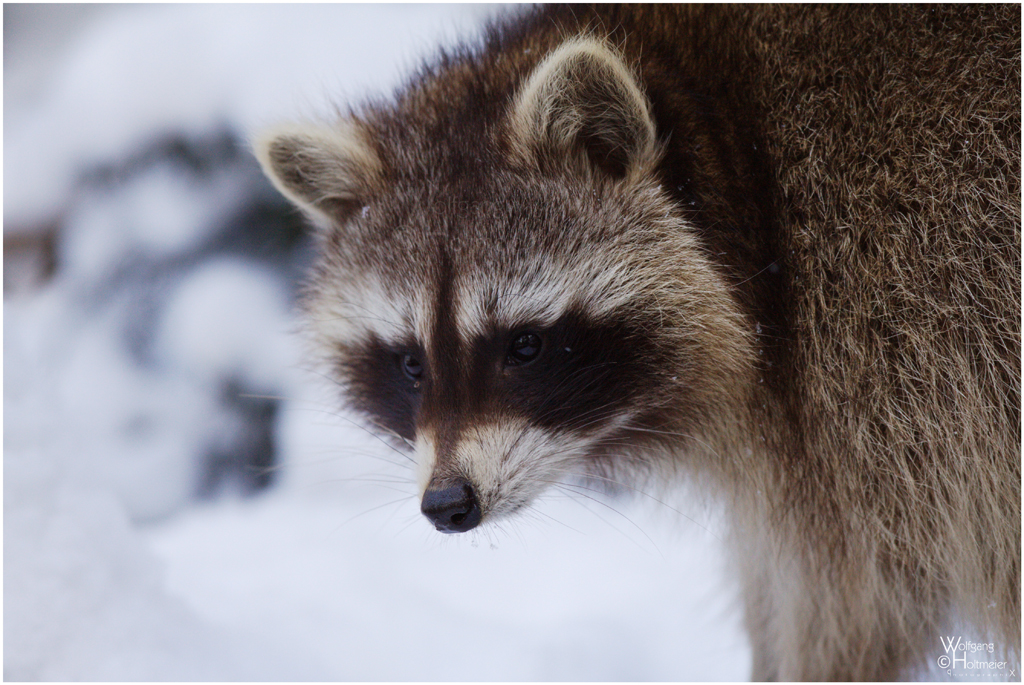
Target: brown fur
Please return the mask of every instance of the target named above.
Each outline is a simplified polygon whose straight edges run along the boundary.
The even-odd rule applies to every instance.
[[[334,325],[357,290],[372,285],[397,298],[416,273],[442,280],[463,273],[513,279],[526,254],[586,254],[591,269],[607,270],[608,309],[650,339],[651,365],[628,391],[639,411],[617,435],[631,442],[619,452],[589,452],[586,469],[603,476],[668,479],[681,470],[716,484],[730,506],[757,679],[890,679],[940,654],[938,636],[956,618],[1006,645],[1017,662],[1020,637],[1020,13],[1018,7],[767,7],[544,7],[493,28],[481,48],[444,55],[389,103],[375,103],[346,118],[344,143],[324,151],[322,133],[277,132],[256,145],[269,174],[291,198],[332,221],[308,305],[328,357],[340,356],[339,377],[359,374],[351,357],[363,332]],[[471,472],[473,459],[455,451],[457,403],[432,405],[428,391],[416,436],[430,435],[432,468]],[[551,60],[581,35],[608,47]],[[521,215],[528,226],[567,225],[564,235],[499,227]],[[366,274],[403,274],[387,287]],[[431,321],[422,337],[459,323]],[[363,223],[352,215],[365,204],[373,214]],[[585,275],[572,286],[589,293]]]

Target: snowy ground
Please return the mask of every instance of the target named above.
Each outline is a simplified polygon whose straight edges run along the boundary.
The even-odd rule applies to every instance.
[[[700,503],[686,509],[689,519],[658,503],[552,496],[520,520],[465,536],[440,536],[420,517],[404,460],[354,426],[301,361],[291,309],[296,275],[308,256],[291,212],[270,191],[238,141],[269,122],[330,112],[330,103],[388,91],[432,45],[474,32],[493,6],[117,6],[87,10],[53,6],[35,12],[5,5],[4,255],[4,677],[9,680],[730,680],[747,678],[750,658],[712,516]],[[253,457],[273,454],[270,486],[247,470]]]

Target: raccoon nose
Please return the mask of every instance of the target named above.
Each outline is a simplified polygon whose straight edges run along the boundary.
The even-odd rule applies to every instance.
[[[444,533],[458,533],[467,531],[478,525],[481,519],[481,511],[472,487],[468,481],[460,478],[454,481],[447,481],[443,484],[431,482],[424,493],[421,504],[421,511],[434,525],[437,530]]]

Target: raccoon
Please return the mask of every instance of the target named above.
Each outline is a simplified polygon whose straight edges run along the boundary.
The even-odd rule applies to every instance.
[[[1002,642],[1020,660],[1020,7],[571,6],[537,7],[494,22],[478,44],[442,52],[391,99],[370,102],[329,123],[303,123],[272,129],[253,144],[273,184],[317,222],[321,253],[310,279],[304,307],[316,347],[351,405],[416,455],[422,511],[439,532],[459,533],[516,513],[556,482],[578,477],[615,488],[651,489],[690,477],[718,495],[728,511],[756,679],[892,679],[933,660],[943,626],[962,620]]]

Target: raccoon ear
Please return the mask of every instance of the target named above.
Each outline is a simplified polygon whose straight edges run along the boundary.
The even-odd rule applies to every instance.
[[[380,162],[361,130],[350,122],[344,121],[334,126],[318,125],[294,125],[268,130],[253,141],[254,151],[265,173],[280,192],[297,205],[310,213],[336,221],[342,221],[364,204],[376,184],[380,171]]]
[[[649,104],[635,75],[615,50],[603,41],[588,35],[566,41],[537,66],[518,94],[512,115],[512,128],[514,141],[527,159],[539,162],[545,154],[575,149],[584,151],[592,163],[615,177],[623,177],[654,159],[657,153],[656,132]]]

